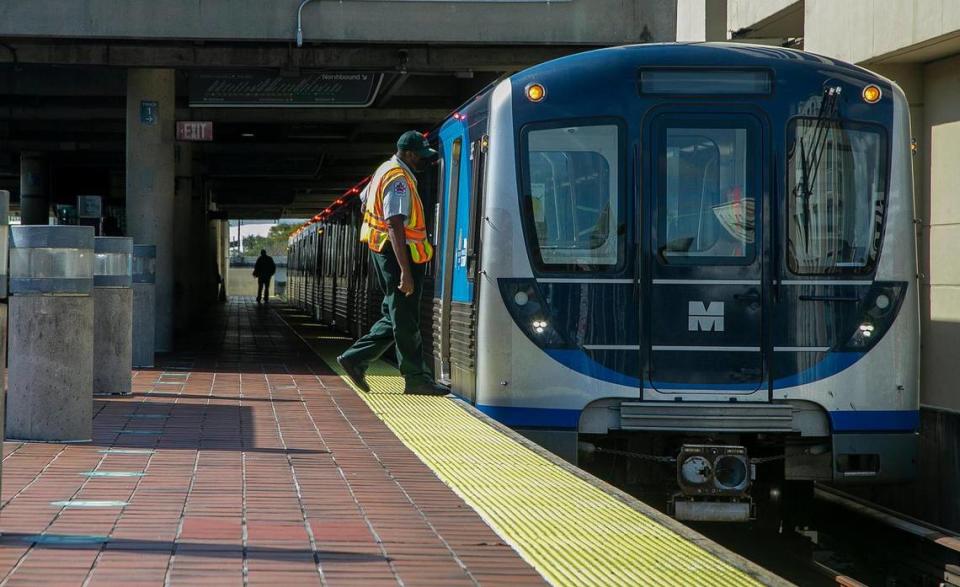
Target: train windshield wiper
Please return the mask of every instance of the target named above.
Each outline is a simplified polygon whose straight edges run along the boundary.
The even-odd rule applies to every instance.
[[[795,130],[794,150],[799,142],[800,172],[800,180],[794,191],[802,201],[801,211],[805,245],[809,247],[810,210],[812,191],[812,186],[816,184],[816,180],[827,139],[834,125],[838,125],[836,118],[839,97],[842,90],[840,86],[825,88],[819,111],[812,132],[809,137],[810,145],[808,150],[803,137]]]

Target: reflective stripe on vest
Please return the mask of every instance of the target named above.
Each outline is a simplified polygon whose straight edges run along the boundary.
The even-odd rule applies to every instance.
[[[415,180],[397,163],[392,158],[378,168],[371,181],[365,205],[364,220],[360,236],[361,242],[367,242],[370,249],[380,253],[389,239],[387,222],[383,215],[383,203],[385,188],[397,179],[404,178],[410,190],[410,212],[404,225],[405,239],[408,246],[412,262],[416,264],[428,263],[433,255],[433,250],[428,238],[422,204],[416,186]]]

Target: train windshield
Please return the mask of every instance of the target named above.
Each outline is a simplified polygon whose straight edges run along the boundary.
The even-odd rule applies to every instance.
[[[793,121],[790,131],[793,137],[788,163],[789,196],[787,258],[791,272],[800,274],[865,273],[871,271],[876,260],[883,223],[886,188],[886,152],[884,136],[880,129],[869,126],[801,118]]]
[[[754,256],[755,226],[755,195],[748,190],[751,175],[758,172],[750,156],[751,126],[707,127],[695,123],[691,126],[684,125],[672,126],[665,129],[666,158],[661,162],[665,191],[661,212],[661,231],[666,243],[661,249],[664,260],[671,264],[748,264]]]
[[[619,127],[613,124],[535,128],[525,132],[526,154],[526,195],[524,207],[536,241],[532,244],[540,265],[554,269],[587,269],[599,266],[615,266],[618,262],[619,253],[618,218],[619,184],[621,161]]]

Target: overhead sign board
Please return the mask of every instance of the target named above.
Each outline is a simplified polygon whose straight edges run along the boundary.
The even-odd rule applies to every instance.
[[[189,91],[190,107],[365,107],[371,105],[375,99],[383,78],[383,73],[361,72],[306,72],[296,76],[281,76],[274,72],[254,71],[218,72],[191,73],[189,81]]]
[[[176,126],[176,139],[179,141],[213,141],[213,121],[177,121]]]

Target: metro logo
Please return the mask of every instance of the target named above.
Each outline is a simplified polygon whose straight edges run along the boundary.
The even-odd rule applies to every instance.
[[[723,332],[725,328],[724,319],[724,302],[710,302],[706,304],[699,301],[690,301],[688,304],[688,331],[694,332],[699,331],[706,331]]]

